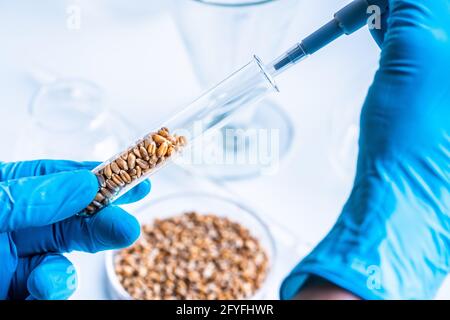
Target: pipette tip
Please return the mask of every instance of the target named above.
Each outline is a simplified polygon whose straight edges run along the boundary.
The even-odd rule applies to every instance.
[[[308,55],[299,42],[292,48],[273,61],[269,66],[268,69],[271,70],[271,75],[276,76],[304,58],[308,56]]]

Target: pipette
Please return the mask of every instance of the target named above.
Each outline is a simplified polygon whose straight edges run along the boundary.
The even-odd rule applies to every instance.
[[[276,76],[289,68],[298,62],[311,55],[343,35],[349,35],[360,29],[368,23],[372,15],[381,15],[388,10],[388,0],[355,0],[336,13],[333,19],[329,22],[284,53],[267,66],[267,70],[272,76]]]
[[[150,133],[134,142],[130,146],[93,169],[99,180],[99,191],[95,199],[80,215],[91,215],[115,200],[161,168],[181,152],[179,145],[185,146],[187,137],[190,145],[207,135],[215,132],[224,126],[245,107],[254,105],[269,94],[278,90],[273,78],[307,56],[312,54],[346,33],[348,36],[368,23],[369,18],[370,6],[378,6],[374,13],[381,14],[387,10],[388,0],[355,0],[334,15],[334,19],[296,45],[270,64],[265,66],[256,56],[246,65],[209,90],[170,119],[164,123],[164,127],[173,128],[178,137],[183,137],[183,143],[178,144],[174,137],[170,138],[168,130],[163,129]],[[192,162],[196,161],[194,151]]]

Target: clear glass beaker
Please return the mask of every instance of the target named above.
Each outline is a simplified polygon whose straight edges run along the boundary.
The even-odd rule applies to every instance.
[[[136,133],[132,132],[117,115],[112,113],[105,105],[104,95],[102,89],[92,82],[81,79],[53,79],[48,82],[42,83],[31,100],[28,111],[28,120],[22,130],[14,149],[14,159],[69,159],[82,161],[89,160],[102,160],[111,154],[120,151]]]
[[[208,87],[218,82],[231,72],[245,63],[251,55],[255,53],[263,59],[269,61],[280,53],[280,48],[284,47],[283,41],[295,14],[300,1],[296,0],[172,0],[175,21],[178,26],[200,83],[204,87]],[[266,99],[250,109],[227,127],[214,139],[224,141],[227,134],[234,131],[234,139],[243,143],[216,145],[215,153],[228,153],[230,157],[241,157],[242,151],[240,145],[257,150],[257,146],[252,145],[252,140],[258,139],[249,129],[276,130],[282,142],[281,149],[281,154],[286,154],[290,148],[293,137],[293,126],[289,118],[282,109],[274,102]],[[244,178],[261,174],[266,168],[246,163],[232,165],[225,167],[211,163],[207,167],[193,168],[198,172],[217,178]],[[274,155],[274,163],[278,164],[278,155]]]
[[[93,170],[99,181],[99,191],[95,199],[80,215],[91,215],[110,203],[175,159],[183,164],[193,164],[201,166],[209,161],[208,145],[205,141],[242,112],[270,94],[278,90],[272,78],[266,71],[263,63],[255,56],[250,62],[204,94],[173,117],[160,126],[165,129],[157,128],[147,134],[107,160]],[[250,155],[255,162],[260,161],[259,154]],[[183,142],[178,145],[177,141],[183,136]],[[223,166],[227,164],[227,159],[223,157]],[[159,154],[155,151],[160,149],[165,150]],[[173,152],[167,153],[168,148],[172,148]],[[273,142],[275,149],[278,141]],[[164,140],[160,135],[166,135]],[[135,171],[139,167],[139,174]]]

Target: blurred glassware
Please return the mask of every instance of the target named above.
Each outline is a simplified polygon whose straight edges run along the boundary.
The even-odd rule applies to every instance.
[[[157,15],[166,10],[167,6],[167,1],[161,1],[135,0],[131,1],[133,2],[120,0],[79,0],[75,1],[69,0],[66,6],[77,5],[84,11],[93,11],[97,17],[100,15],[105,15],[115,19],[123,20],[127,20],[127,24],[134,23],[138,23],[142,21],[146,21],[150,18]]]
[[[103,160],[116,153],[132,139],[135,134],[116,113],[109,112],[105,105],[103,92],[96,84],[80,79],[54,79],[41,85],[31,100],[28,111],[29,121],[25,124],[14,151],[14,159],[36,159],[40,158],[55,159],[91,160]]]
[[[283,48],[283,41],[300,2],[297,0],[173,0],[173,10],[176,22],[181,33],[201,86],[205,89],[216,84],[246,63],[251,56],[255,54],[268,61],[277,56]],[[230,129],[240,129],[235,131],[235,140],[242,142],[235,144],[224,144],[216,146],[219,155],[226,154],[230,158],[234,156],[239,157],[239,153],[247,152],[248,148],[258,148],[251,144],[257,137],[249,136],[245,129],[257,129],[274,130],[278,132],[280,150],[275,154],[271,155],[274,165],[279,165],[279,155],[285,156],[291,147],[294,136],[294,129],[289,117],[277,104],[270,100],[266,99],[240,115],[240,122],[236,121],[223,129],[217,141],[227,141],[225,132],[231,133]],[[268,170],[266,166],[244,164],[235,166],[209,165],[196,168],[213,178],[222,179],[232,179],[247,178],[259,175]]]
[[[331,114],[329,118],[328,133],[328,158],[331,165],[338,178],[350,187],[353,182],[356,170],[358,153],[359,149],[358,143],[360,128],[360,118],[361,110],[367,90],[367,84],[363,81],[359,81],[362,77],[358,74],[354,79],[351,92],[346,93],[342,100],[346,103],[341,103],[333,106]]]
[[[348,114],[344,114],[340,111],[338,121],[337,117],[333,117],[331,121],[332,122],[331,126],[330,143],[328,150],[329,154],[328,155],[329,160],[335,172],[340,179],[347,183],[351,183],[353,180],[356,167],[358,148],[359,127],[357,119],[352,120]]]

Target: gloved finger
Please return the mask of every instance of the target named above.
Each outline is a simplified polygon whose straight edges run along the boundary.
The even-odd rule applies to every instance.
[[[144,180],[144,181],[134,187],[129,191],[114,202],[117,205],[126,204],[138,201],[145,197],[147,195],[148,195],[151,189],[151,184],[149,180]]]
[[[60,254],[46,254],[44,255],[37,255],[19,259],[16,271],[11,285],[10,294],[10,299],[28,299],[51,300],[59,300],[68,299],[73,293],[77,286],[77,276],[75,268],[67,258]]]
[[[391,65],[396,68],[417,59],[422,59],[435,62],[433,54],[438,54],[442,52],[443,46],[446,47],[449,30],[448,18],[449,14],[449,9],[448,0],[421,1],[419,0],[390,0],[389,18],[387,21],[387,31],[385,35],[383,50],[389,51],[383,55],[393,59],[400,64],[392,63],[391,59],[387,59],[386,64]]]
[[[104,250],[126,247],[130,245],[139,237],[140,231],[140,227],[138,221],[131,215],[119,207],[111,205],[103,209],[92,217],[86,218],[75,216],[55,224],[37,228],[31,228],[17,232],[12,233],[12,238],[16,246],[18,255],[23,256],[43,253],[48,252],[69,252],[75,250],[89,252],[96,252]]]
[[[0,183],[0,232],[6,232],[36,226],[42,226],[63,220],[78,213],[90,203],[95,196],[98,190],[98,181],[94,174],[87,170],[78,170],[76,171],[62,172],[44,176],[16,179],[18,180],[11,180]]]
[[[79,162],[67,160],[36,160],[34,161],[29,161],[0,164],[0,181],[15,179],[26,177],[39,176],[61,172],[78,170],[82,169],[91,170],[100,164],[100,162],[89,161],[83,162]],[[150,185],[149,181],[145,181],[140,184],[121,197],[115,202],[118,204],[125,204],[137,201],[141,199],[150,192]]]
[[[131,245],[140,235],[140,225],[136,218],[119,207],[113,206],[109,206],[102,210],[97,214],[90,218],[86,219],[81,219],[77,217],[72,218],[59,224],[61,239],[60,243],[63,250],[67,252],[74,250],[89,252],[95,252],[112,249],[127,247]]]
[[[91,170],[97,166],[100,162],[79,162],[67,160],[35,160],[33,161],[29,161],[6,163],[0,163],[0,181],[4,181],[8,180],[34,176],[38,176],[67,171],[80,170],[82,169]]]
[[[9,233],[0,233],[0,300],[6,300],[8,297],[10,284],[17,266],[18,257],[16,248],[11,237]]]
[[[425,1],[401,0],[392,0],[389,14],[388,27],[383,44],[380,65],[366,99],[361,118],[360,151],[364,155],[368,149],[378,150],[370,146],[380,146],[379,150],[394,150],[398,155],[399,145],[406,141],[414,141],[409,147],[416,147],[422,144],[417,141],[436,141],[432,139],[426,139],[420,130],[410,130],[418,125],[417,119],[423,120],[430,119],[431,114],[435,114],[432,106],[436,104],[441,108],[446,108],[447,104],[437,102],[446,100],[443,95],[448,91],[448,64],[450,52],[448,42],[450,31],[448,0]],[[382,123],[384,132],[383,139],[372,140],[373,134],[373,129],[377,130]],[[437,120],[445,121],[446,117],[437,117]],[[361,159],[358,163],[365,164],[370,163]],[[402,121],[389,121],[389,119],[400,119],[400,114]]]
[[[49,225],[47,226],[29,228],[12,232],[11,235],[16,246],[19,255],[24,256],[54,251],[52,252],[68,251],[75,250],[65,247],[61,249],[59,243],[56,239],[60,237],[57,236],[60,225]],[[150,181],[147,180],[136,186],[126,194],[117,200],[115,203],[120,203],[122,204],[137,201],[145,196],[149,193],[151,186]],[[115,245],[120,247],[127,246],[127,238],[134,238],[128,234],[123,237],[119,237],[115,240],[119,241]],[[112,219],[113,215],[101,213],[107,209],[105,208],[96,215],[106,215],[101,219],[103,225],[108,219]],[[122,216],[122,212],[118,212],[118,217]],[[96,221],[97,220],[92,218],[83,218]],[[80,220],[77,216],[74,220]],[[125,221],[127,220],[129,215],[127,215]],[[120,244],[123,240],[125,244]],[[105,249],[99,248],[97,251]],[[64,224],[67,222],[63,222],[60,224]],[[114,230],[118,229],[114,226]]]

